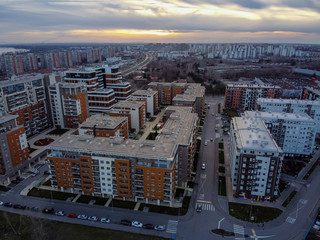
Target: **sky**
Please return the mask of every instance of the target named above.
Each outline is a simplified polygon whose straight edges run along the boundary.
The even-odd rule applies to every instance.
[[[320,0],[167,0],[163,1],[153,0],[113,0],[87,1],[81,0],[73,1],[59,0],[55,1],[35,0],[0,0],[0,44],[23,43],[55,43],[78,42],[96,42],[115,43],[136,42],[187,43],[245,42],[288,43],[307,43],[320,44]]]

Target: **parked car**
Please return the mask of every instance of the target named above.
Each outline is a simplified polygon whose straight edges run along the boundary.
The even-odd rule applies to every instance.
[[[12,207],[14,205],[10,202],[7,202],[3,204],[3,206],[8,207]]]
[[[1,201],[0,202],[0,206],[3,206],[4,203]]]
[[[87,220],[91,221],[95,221],[95,222],[99,220],[100,219],[96,216],[91,216],[87,218],[89,219]]]
[[[45,208],[41,211],[44,213],[49,214],[53,214],[54,212],[54,208],[48,209],[49,208]]]
[[[196,211],[199,213],[203,212],[202,211],[202,205],[200,204],[198,205],[197,206]]]
[[[109,223],[112,221],[110,219],[106,218],[102,218],[101,217],[100,222],[105,223]]]
[[[85,214],[81,214],[80,216],[79,214],[77,218],[82,220],[86,220],[88,218]]]
[[[24,209],[22,210],[26,209],[26,206],[18,204],[14,204],[13,207],[13,208],[18,209]]]
[[[213,142],[213,138],[211,138],[210,141]]]
[[[218,128],[216,126],[215,131],[216,132],[218,132]]]
[[[38,207],[32,207],[31,210],[36,212],[40,209]]]
[[[132,225],[132,222],[128,220],[124,220],[126,219],[122,220],[121,219],[120,224],[130,226]]]
[[[320,226],[316,224],[315,223],[313,227],[314,229],[319,231],[320,230]]]
[[[145,224],[141,227],[143,228],[148,229],[154,229],[154,225],[152,224]]]
[[[161,231],[165,230],[165,226],[163,225],[156,225],[154,228],[154,230]]]
[[[207,146],[208,144],[207,140],[206,140],[204,145]]]
[[[39,173],[39,171],[32,173],[31,176],[34,177],[38,175]]]
[[[206,168],[206,166],[204,162],[201,167],[202,170],[205,170]]]
[[[66,214],[62,211],[57,211],[55,214],[55,215],[60,216],[64,216]]]
[[[75,213],[71,213],[67,215],[69,216],[67,217],[72,218],[77,218],[77,215]]]
[[[141,228],[143,225],[141,222],[137,221],[132,221],[132,226],[139,228]]]
[[[315,223],[315,224],[320,226],[320,220],[317,220]]]

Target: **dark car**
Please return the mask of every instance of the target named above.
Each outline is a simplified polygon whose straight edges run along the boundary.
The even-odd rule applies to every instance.
[[[10,202],[7,202],[3,204],[3,206],[8,207],[12,207],[14,205]]]
[[[49,208],[45,208],[41,211],[44,213],[49,214],[53,214],[54,212],[54,208],[48,209]]]
[[[14,203],[13,208],[18,209],[24,209],[22,210],[26,209],[26,206],[24,206],[19,204],[15,204]]]
[[[132,222],[128,220],[121,220],[120,224],[128,226],[131,226],[132,224]]]
[[[32,207],[31,210],[36,212],[40,209],[38,207]]]
[[[67,215],[69,216],[67,217],[72,218],[77,218],[77,215],[75,213],[71,213]]]
[[[145,224],[141,227],[143,228],[148,229],[154,229],[154,225],[152,224]]]
[[[196,211],[199,213],[203,212],[202,211],[202,205],[198,204],[200,205],[197,205]]]

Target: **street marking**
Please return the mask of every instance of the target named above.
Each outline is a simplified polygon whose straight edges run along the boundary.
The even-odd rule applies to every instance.
[[[300,203],[305,205],[306,203],[307,205],[308,200],[304,199],[300,199],[299,202]]]
[[[235,236],[235,240],[245,240],[244,235],[245,231],[244,233],[244,227],[240,225],[234,224],[233,225]],[[241,236],[236,236],[239,235]]]
[[[253,236],[254,239],[258,239],[258,238],[254,229],[253,228],[251,229]]]
[[[199,199],[204,199],[204,194],[199,194]]]
[[[202,179],[206,179],[206,174],[201,174],[200,177]]]
[[[214,208],[213,204],[207,204],[201,203],[197,203],[196,206],[196,210],[199,205],[202,206],[202,210],[211,211],[215,211],[215,206]]]
[[[296,220],[296,219],[291,217],[287,217],[286,222],[293,224]]]
[[[168,220],[167,228],[166,232],[169,233],[176,233],[177,231],[177,229],[178,221],[174,220]]]

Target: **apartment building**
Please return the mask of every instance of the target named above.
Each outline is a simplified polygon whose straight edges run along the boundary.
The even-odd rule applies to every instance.
[[[314,149],[315,140],[316,132],[316,128],[317,124],[311,117],[304,113],[301,114],[293,113],[267,112],[251,111],[245,111],[243,115],[249,118],[261,118],[270,132],[273,138],[277,144],[283,151],[284,155],[289,156],[304,156],[311,155]]]
[[[16,120],[20,116],[16,115],[7,114],[4,112],[0,111],[0,142],[1,140],[0,149],[0,182],[3,184],[10,183],[10,177],[24,167],[28,165],[29,153],[28,145],[26,136],[26,132],[23,125],[18,125]]]
[[[174,201],[175,192],[177,186],[186,186],[188,180],[190,180],[193,157],[195,150],[195,140],[197,136],[197,130],[198,118],[195,113],[191,113],[192,109],[185,107],[176,107],[171,110],[169,117],[163,129],[155,140],[137,140],[125,139],[122,137],[100,137],[92,135],[82,135],[78,136],[74,135],[64,136],[58,140],[49,145],[50,153],[47,158],[49,161],[49,170],[52,177],[51,182],[53,187],[60,190],[100,196],[107,196],[118,197],[124,199],[130,199],[135,201],[142,200],[148,203],[159,204],[162,202],[172,205]]]
[[[95,69],[85,69],[82,71],[67,71],[65,76],[64,81],[70,83],[85,83],[87,86],[88,99],[89,109],[90,112],[105,112],[111,108],[115,101],[115,92],[111,89],[102,89],[98,86],[101,85],[101,76],[97,76]]]
[[[253,84],[228,84],[225,93],[225,97],[224,108],[229,109],[234,108],[232,109],[247,110],[254,110],[255,108],[256,100],[259,98],[280,98],[282,95],[282,89],[278,86],[263,85]]]
[[[140,101],[120,101],[118,102],[112,106],[112,109],[107,112],[110,116],[114,116],[116,117],[123,116],[128,118],[128,122],[129,130],[131,131],[135,131],[137,132],[141,130],[145,127],[146,120],[145,103]]]
[[[313,100],[308,100],[286,99],[273,99],[259,98],[257,101],[257,107],[256,105],[257,110],[265,112],[276,112],[295,113],[299,114],[301,113],[305,113],[311,117],[313,119],[314,119],[317,124],[316,131],[319,135],[320,131],[320,102],[319,100],[311,101]]]
[[[48,84],[46,80],[43,75],[39,74],[37,75],[25,75],[18,77],[13,78],[10,80],[1,82],[0,91],[0,110],[9,113],[13,115],[18,115],[17,122],[18,125],[23,125],[25,129],[27,137],[29,137],[40,132],[40,131],[49,127],[51,119],[49,119],[46,92],[46,88]]]
[[[112,117],[108,115],[104,114],[95,114],[85,120],[79,127],[78,131],[79,135],[93,135],[99,137],[124,137],[126,140],[129,136],[128,119],[127,117]]]
[[[121,73],[119,70],[119,66],[115,65],[107,65],[103,67],[105,68],[105,70],[104,75],[106,84],[106,88],[108,88],[114,90],[115,94],[115,100],[117,101],[124,100],[128,100],[131,93],[131,83],[122,81],[122,78]]]
[[[134,92],[130,95],[130,101],[143,101],[145,104],[146,108],[146,112],[147,116],[153,116],[159,111],[158,96],[158,91],[152,90],[153,89],[150,89],[146,90],[138,90]]]
[[[320,100],[320,90],[315,88],[309,87],[305,87],[304,89],[303,87],[301,99],[304,100]]]
[[[230,165],[232,181],[232,186],[236,197],[244,194],[253,199],[262,199],[269,198],[273,199],[278,197],[278,186],[280,179],[281,168],[283,157],[283,153],[280,147],[276,143],[270,133],[263,121],[259,118],[237,117],[232,119],[232,122],[230,132]]]
[[[176,95],[184,93],[187,87],[187,84],[185,83],[178,83],[174,82],[170,83],[160,82],[152,82],[147,85],[152,89],[158,91],[159,103],[161,105],[172,105],[172,100]]]
[[[187,84],[186,90],[185,90],[183,94],[177,94],[172,100],[172,104],[176,106],[187,106],[192,107],[194,112],[201,116],[204,109],[205,101],[204,97],[205,95],[205,87],[204,87],[199,84]]]
[[[53,121],[54,127],[67,128],[78,128],[79,124],[86,120],[89,115],[89,110],[87,92],[87,87],[85,83],[64,83],[60,82],[49,86],[48,88],[49,92],[51,106],[51,110]]]

